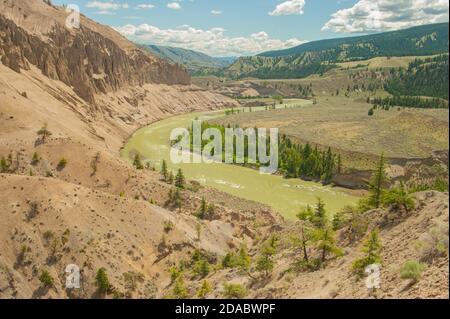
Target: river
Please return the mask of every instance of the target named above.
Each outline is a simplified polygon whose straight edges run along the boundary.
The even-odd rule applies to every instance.
[[[305,181],[298,179],[286,179],[277,175],[260,174],[258,170],[235,165],[220,163],[204,164],[172,164],[170,160],[170,134],[173,128],[186,128],[190,126],[193,119],[205,120],[225,116],[225,110],[208,112],[192,113],[172,117],[155,123],[136,132],[126,144],[122,151],[122,156],[131,161],[136,151],[145,158],[144,162],[148,162],[158,169],[164,159],[167,163],[169,168],[175,172],[178,168],[182,169],[187,179],[197,181],[206,186],[212,187],[238,197],[259,202],[268,205],[288,219],[294,219],[301,208],[307,205],[315,205],[319,196],[325,202],[327,211],[332,214],[346,206],[354,204],[358,201],[358,197],[353,196],[339,188],[324,186],[320,183]],[[309,107],[310,101],[296,101],[279,107]],[[264,111],[263,107],[253,107],[251,111]]]

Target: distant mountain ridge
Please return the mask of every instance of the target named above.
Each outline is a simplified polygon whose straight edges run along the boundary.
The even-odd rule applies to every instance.
[[[295,47],[283,50],[265,52],[257,55],[267,57],[281,57],[302,54],[308,52],[318,52],[332,49],[336,49],[336,47],[345,46],[356,50],[355,54],[348,57],[359,58],[370,58],[378,56],[394,56],[417,55],[430,55],[438,53],[443,53],[448,51],[449,23],[440,23],[414,27],[395,31],[393,31],[361,36],[314,41],[302,44]],[[368,49],[375,50],[370,52],[366,52]],[[358,57],[356,53],[362,54]]]
[[[227,67],[233,63],[237,58],[233,57],[213,57],[198,51],[190,50],[176,47],[152,45],[142,45],[141,47],[146,49],[154,54],[159,57],[170,61],[171,62],[180,64],[184,65],[191,74],[198,72],[204,69],[219,69]]]
[[[334,67],[336,63],[351,61],[365,60],[376,57],[405,56],[421,56],[441,54],[448,52],[449,42],[448,23],[441,23],[415,27],[407,29],[363,36],[309,42],[296,47],[284,50],[267,52],[251,57],[242,57],[219,74],[232,78],[254,77],[259,78],[302,78],[314,74],[320,74]]]

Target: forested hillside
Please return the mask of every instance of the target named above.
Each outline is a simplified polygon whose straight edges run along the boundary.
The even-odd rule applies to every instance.
[[[363,36],[323,40],[306,43],[296,47],[284,50],[266,52],[259,55],[266,57],[279,57],[302,54],[306,52],[318,52],[326,50],[333,50],[339,48],[345,48],[346,58],[367,59],[378,56],[401,56],[430,55],[440,53],[448,52],[448,34],[449,23],[440,23],[421,26],[395,31]]]
[[[204,69],[214,70],[226,67],[234,62],[235,58],[229,57],[223,58],[217,57],[213,57],[203,53],[197,51],[191,50],[175,47],[151,45],[145,45],[141,47],[151,52],[159,57],[170,61],[171,62],[180,64],[184,65],[191,74],[197,73]]]
[[[251,77],[266,79],[271,78],[303,78],[313,74],[321,74],[334,67],[336,63],[365,60],[377,57],[410,56],[422,56],[448,53],[448,23],[422,26],[398,31],[365,36],[311,42],[288,50],[269,52],[253,57],[242,57],[229,67],[213,74],[236,79]]]
[[[448,100],[449,74],[449,55],[440,55],[436,57],[424,59],[418,59],[409,64],[408,70],[401,69],[393,70],[393,78],[385,85],[385,89],[390,93],[394,95],[423,96],[427,96],[445,99]]]

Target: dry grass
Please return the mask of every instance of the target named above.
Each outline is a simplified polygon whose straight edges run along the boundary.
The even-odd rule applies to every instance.
[[[363,101],[364,99],[355,100],[350,98],[332,97],[318,98],[318,104],[294,109],[286,109],[240,114],[230,116],[216,120],[223,124],[233,123],[242,126],[279,127],[281,132],[304,142],[306,141],[340,150],[377,156],[383,152],[389,157],[411,158],[429,156],[432,151],[448,149],[449,145],[448,136],[448,110],[440,109],[425,110],[417,109],[401,109],[395,108],[388,111],[377,109],[374,116],[368,116],[368,111],[371,106]]]
[[[359,66],[363,66],[368,68],[371,70],[382,68],[407,68],[409,63],[417,59],[423,59],[429,56],[406,56],[404,57],[378,57],[366,60],[360,61],[354,61],[348,62],[338,63],[339,66],[343,68],[354,68]]]

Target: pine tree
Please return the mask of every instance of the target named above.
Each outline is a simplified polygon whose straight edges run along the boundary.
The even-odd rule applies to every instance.
[[[375,228],[369,235],[363,246],[362,251],[364,254],[364,256],[353,263],[352,268],[353,272],[360,277],[364,277],[365,268],[370,265],[375,264],[381,264],[381,258],[380,254],[381,252],[382,246],[381,242],[379,238],[379,232]]]
[[[141,170],[144,168],[144,167],[141,161],[139,154],[136,154],[134,158],[133,165],[136,169]]]
[[[173,298],[176,299],[187,299],[188,297],[188,291],[186,287],[185,286],[184,279],[182,275],[181,275],[175,280],[172,292],[173,294]]]
[[[326,210],[325,209],[325,204],[321,198],[317,198],[317,203],[312,216],[311,221],[314,225],[315,226],[319,228],[323,228],[326,226],[327,222]]]
[[[249,255],[248,254],[248,250],[245,244],[240,247],[238,257],[238,265],[242,271],[249,271],[251,263],[251,259]]]
[[[166,181],[167,183],[168,179],[168,173],[167,164],[165,160],[163,160],[162,163],[160,172],[165,182]]]
[[[95,279],[96,280],[96,284],[100,293],[105,293],[109,290],[110,286],[110,284],[107,273],[106,274],[106,269],[102,267],[103,268],[98,269]]]
[[[383,188],[387,181],[387,177],[385,171],[385,162],[384,155],[382,154],[376,169],[369,184],[369,190],[370,194],[368,200],[368,205],[375,208],[379,208],[383,202],[385,192],[384,188]]]
[[[175,185],[177,188],[184,189],[185,187],[185,178],[183,173],[181,169],[179,169],[175,178]]]
[[[275,253],[275,249],[269,245],[265,245],[262,250],[260,257],[257,260],[256,270],[264,273],[266,277],[268,277],[272,271],[274,266],[274,264],[273,257]]]
[[[303,254],[303,261],[307,263],[309,262],[309,258],[308,249],[309,243],[312,237],[312,229],[308,224],[308,223],[303,222],[301,225],[300,232],[300,236],[298,242]]]
[[[170,171],[169,176],[167,182],[172,185],[174,183],[174,179],[175,179],[174,175],[172,171]]]
[[[202,198],[201,205],[199,211],[197,213],[197,217],[201,219],[205,219],[207,214],[208,206],[207,202],[206,202],[205,198]]]
[[[333,253],[335,256],[339,256],[342,254],[342,250],[338,247],[337,247],[335,238],[333,230],[329,226],[324,228],[319,228],[314,231],[313,237],[320,252],[321,258],[320,260],[322,264],[325,262],[328,255]]]
[[[268,277],[272,271],[274,267],[274,263],[273,258],[276,252],[278,244],[278,238],[276,235],[272,235],[270,238],[263,247],[260,255],[256,262],[256,270],[264,273],[266,277]]]

